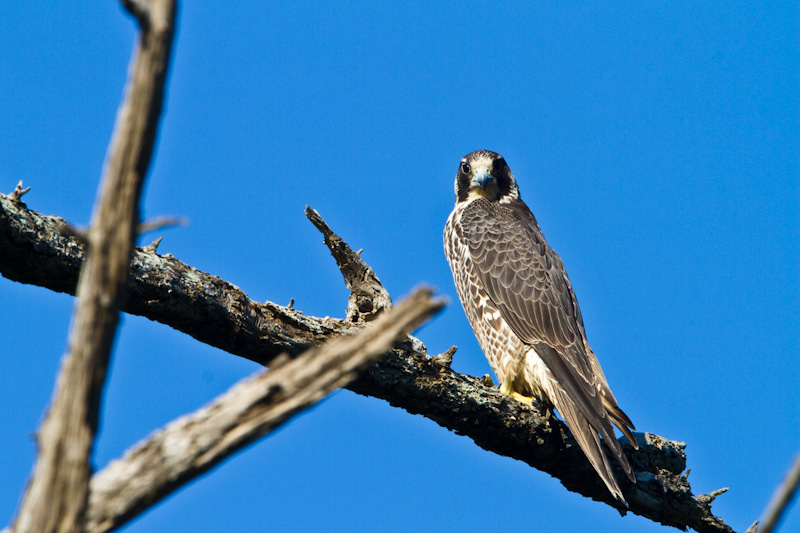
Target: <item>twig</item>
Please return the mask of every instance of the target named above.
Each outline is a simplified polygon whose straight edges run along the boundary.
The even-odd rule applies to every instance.
[[[728,487],[724,487],[713,491],[707,494],[702,494],[696,497],[696,501],[697,500],[704,503],[709,505],[720,495],[726,493],[731,489]],[[685,476],[681,476],[682,480],[687,480],[687,476],[683,475]]]
[[[143,29],[132,62],[131,74],[124,101],[119,110],[89,235],[89,254],[83,265],[77,290],[77,299],[66,353],[58,378],[52,404],[41,427],[38,439],[39,451],[35,468],[14,526],[14,532],[76,532],[83,528],[91,473],[90,457],[96,432],[101,395],[126,283],[138,216],[138,200],[152,151],[161,105],[165,77],[172,40],[175,6],[171,0],[149,3],[149,25]]]
[[[7,197],[13,201],[22,203],[21,197],[26,194],[31,190],[30,186],[23,189],[22,186],[23,183],[21,179],[16,186],[14,191],[12,191]]]
[[[457,350],[457,346],[453,345],[444,352],[436,356],[435,357],[436,362],[450,369],[452,363],[453,357]]]
[[[141,222],[137,228],[137,233],[141,235],[145,233],[155,231],[166,227],[183,226],[188,225],[188,219],[180,217],[163,216],[161,217],[157,217],[153,219]]]
[[[163,238],[164,237],[160,236],[156,239],[150,244],[144,247],[142,247],[142,251],[148,253],[155,254],[157,251],[157,249]]]

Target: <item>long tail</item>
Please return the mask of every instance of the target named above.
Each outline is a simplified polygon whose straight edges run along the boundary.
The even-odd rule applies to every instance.
[[[608,386],[607,381],[598,360],[596,356],[587,343],[583,342],[586,352],[589,357],[589,361],[593,374],[602,378],[600,385],[601,401],[612,421],[623,434],[633,447],[634,449],[638,449],[638,445],[631,431],[636,429],[628,416],[620,409],[613,394]]]
[[[614,435],[609,418],[596,418],[592,425],[579,410],[576,405],[568,395],[556,383],[549,395],[550,399],[568,426],[581,449],[589,460],[591,464],[614,497],[627,505],[600,440],[601,435],[606,445],[630,480],[635,483],[635,477],[628,461]]]
[[[577,382],[578,377],[570,372],[561,372],[570,383],[559,383],[545,365],[536,364],[534,371],[540,386],[570,429],[579,446],[614,497],[627,506],[611,465],[601,443],[600,437],[630,480],[636,482],[633,471],[616,438],[612,424],[617,425],[633,446],[638,447],[629,428],[633,429],[633,425],[628,417],[619,408],[609,390],[607,394],[592,387],[583,386]],[[552,348],[539,345],[538,350],[547,350]]]

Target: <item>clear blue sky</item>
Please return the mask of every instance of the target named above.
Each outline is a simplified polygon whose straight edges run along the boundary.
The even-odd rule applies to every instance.
[[[195,2],[183,3],[159,144],[143,203],[145,216],[176,215],[190,218],[190,226],[166,231],[159,251],[234,283],[255,299],[294,304],[306,314],[343,316],[348,295],[334,263],[302,209],[310,204],[371,264],[396,300],[424,281],[452,299],[446,311],[417,334],[435,354],[456,343],[455,370],[477,376],[489,371],[456,298],[440,235],[453,203],[453,181],[460,157],[477,148],[503,153],[550,243],[563,257],[580,302],[588,334],[617,398],[639,429],[686,442],[693,489],[697,494],[731,486],[712,508],[739,532],[758,517],[800,446],[800,240],[800,40],[797,2],[641,3],[634,9],[610,1],[566,6],[555,3],[401,3]],[[663,527],[568,492],[548,475],[481,450],[473,442],[377,400],[342,391],[142,516],[124,531],[513,531],[664,531]],[[25,198],[30,208],[87,225],[127,70],[136,28],[115,1],[81,3],[5,3],[0,10],[0,190],[9,193],[20,178],[34,189]],[[204,404],[259,367],[142,318],[125,316],[115,352],[95,462],[100,467],[171,419]],[[0,527],[12,518],[34,462],[34,433],[49,399],[71,318],[72,297],[0,279],[0,357]],[[800,512],[795,508],[783,531],[800,531]]]

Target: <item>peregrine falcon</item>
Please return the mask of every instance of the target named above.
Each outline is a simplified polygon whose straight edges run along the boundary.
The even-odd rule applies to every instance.
[[[632,483],[636,479],[615,435],[612,424],[616,425],[634,447],[638,447],[631,431],[634,427],[630,419],[618,406],[596,357],[587,342],[580,310],[562,260],[547,243],[532,212],[522,200],[514,176],[501,155],[490,151],[475,151],[462,158],[455,180],[456,203],[444,229],[444,246],[460,300],[479,343],[500,383],[500,392],[529,404],[535,395],[555,407],[571,430],[577,442],[613,496],[626,503],[607,457],[600,446],[600,436]]]

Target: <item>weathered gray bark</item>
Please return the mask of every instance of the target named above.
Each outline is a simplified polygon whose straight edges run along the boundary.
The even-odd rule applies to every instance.
[[[136,7],[142,30],[132,63],[126,98],[119,111],[97,202],[88,234],[89,252],[79,277],[76,305],[69,337],[69,345],[57,381],[54,398],[38,434],[38,453],[36,465],[14,525],[14,531],[38,533],[55,531],[67,533],[78,531],[83,527],[92,471],[89,459],[93,448],[102,391],[111,350],[118,323],[119,309],[124,294],[139,215],[138,205],[141,188],[149,165],[162,103],[163,89],[172,41],[175,11],[174,0],[153,1]]]
[[[271,431],[300,411],[314,404],[335,389],[350,383],[366,365],[391,348],[395,342],[403,340],[415,327],[443,307],[444,300],[432,300],[430,290],[420,289],[373,323],[352,335],[335,337],[318,347],[311,348],[295,359],[241,382],[210,404],[189,415],[179,418],[126,453],[92,478],[90,503],[86,528],[86,532],[99,533],[118,527],[184,484],[207,471],[240,449]]]
[[[470,437],[484,449],[521,460],[560,479],[566,488],[624,511],[609,494],[563,424],[540,406],[528,407],[484,386],[479,379],[451,371],[447,358],[430,358],[419,343],[409,342],[387,353],[346,388],[355,392],[385,400],[412,413],[421,414],[458,433]],[[164,323],[201,341],[268,366],[283,351],[292,356],[331,337],[353,331],[356,326],[344,320],[310,317],[290,308],[250,300],[242,290],[218,278],[194,269],[169,255],[163,256],[136,250],[133,255],[125,311]],[[630,511],[661,523],[683,529],[690,527],[698,531],[732,531],[723,521],[711,513],[710,504],[719,492],[694,497],[686,477],[681,475],[686,466],[684,444],[646,433],[636,435],[641,448],[636,452],[626,443],[622,444],[637,474],[637,484],[630,484],[618,473]],[[79,238],[57,229],[64,223],[56,217],[44,217],[0,196],[0,273],[10,279],[73,294],[83,250]]]

